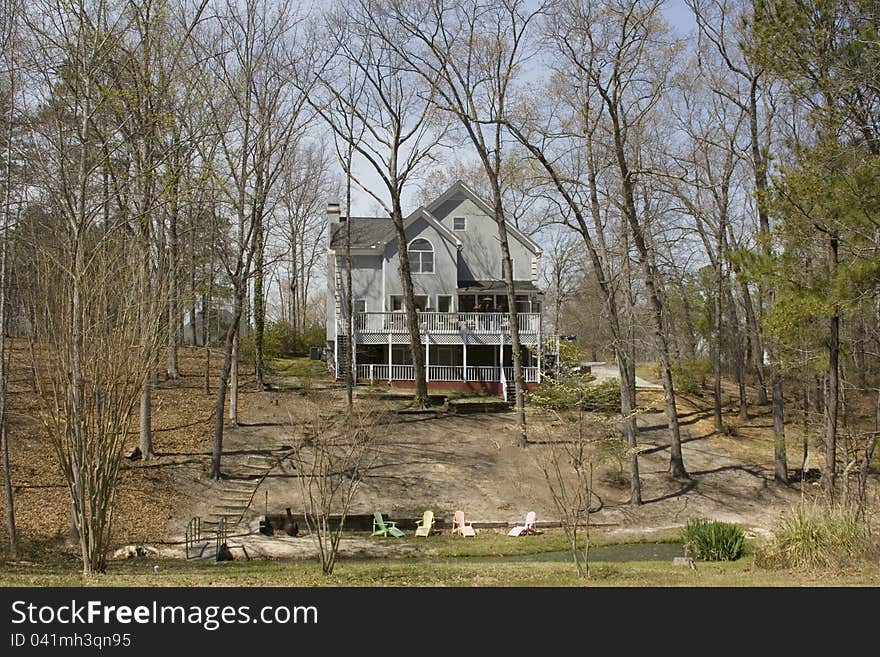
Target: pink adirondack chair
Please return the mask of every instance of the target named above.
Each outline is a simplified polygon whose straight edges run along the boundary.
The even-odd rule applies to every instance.
[[[536,518],[536,514],[533,510],[527,513],[525,520],[525,524],[521,526],[516,526],[509,531],[508,536],[519,536],[538,533],[535,528]]]
[[[454,512],[452,535],[459,534],[463,537],[470,536],[475,537],[476,533],[474,528],[471,526],[471,522],[466,522],[463,510]]]

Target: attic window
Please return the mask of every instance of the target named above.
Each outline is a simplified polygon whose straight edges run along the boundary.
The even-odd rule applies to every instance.
[[[453,231],[466,231],[466,217],[453,217]]]

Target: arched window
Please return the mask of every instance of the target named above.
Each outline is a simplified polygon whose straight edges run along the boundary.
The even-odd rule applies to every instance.
[[[408,255],[410,267],[412,273],[434,273],[434,255],[433,248],[430,242],[426,239],[418,238],[411,242],[408,249]]]

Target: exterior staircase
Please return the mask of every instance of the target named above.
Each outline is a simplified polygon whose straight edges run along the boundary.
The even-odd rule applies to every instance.
[[[514,381],[508,381],[503,384],[504,386],[503,396],[505,401],[509,403],[515,403],[516,385]]]
[[[247,557],[244,547],[229,540],[248,531],[241,523],[253,503],[257,489],[271,472],[291,454],[290,447],[281,446],[263,452],[224,456],[224,471],[228,478],[224,480],[217,500],[205,518],[195,517],[189,521],[186,532],[186,559],[217,559],[219,548],[225,543],[230,550],[241,549]]]

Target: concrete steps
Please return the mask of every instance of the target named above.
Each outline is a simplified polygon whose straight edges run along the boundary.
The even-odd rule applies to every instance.
[[[225,523],[225,533],[226,537],[240,530],[239,525],[250,507],[259,485],[290,451],[289,447],[280,445],[268,454],[249,454],[235,458],[227,456],[225,471],[233,476],[245,476],[246,480],[226,481],[210,511],[199,523],[201,533],[197,540],[190,543],[188,554],[188,558],[198,560],[217,559],[217,536],[221,529],[221,525]],[[227,538],[225,542],[230,551],[240,550],[245,557],[249,558],[246,551],[242,545],[236,545]]]

